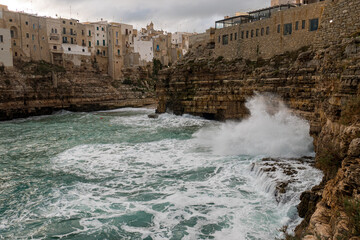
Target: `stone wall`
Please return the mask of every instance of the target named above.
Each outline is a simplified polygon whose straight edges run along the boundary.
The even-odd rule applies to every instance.
[[[220,29],[216,29],[215,34],[215,55],[218,56],[222,56],[226,58],[227,59],[233,59],[239,56],[238,49],[239,51],[239,26],[231,26],[233,27],[229,27]],[[224,42],[225,38],[227,38],[227,42]]]
[[[258,58],[268,59],[275,55],[281,54],[287,51],[293,51],[305,46],[309,46],[313,44],[316,35],[316,31],[310,31],[310,19],[317,19],[321,22],[322,15],[327,2],[320,2],[318,3],[310,4],[273,13],[270,18],[216,30],[215,49],[215,56],[222,56],[228,59],[240,58],[256,60]],[[227,45],[223,45],[221,36],[232,33],[237,33],[239,39]],[[284,24],[292,24],[291,29],[291,34],[285,34]],[[221,41],[219,43],[219,36]]]
[[[337,43],[343,37],[345,37],[355,33],[360,32],[360,0],[334,0],[330,1],[324,11],[321,23],[314,46],[320,48],[325,46],[329,46]]]

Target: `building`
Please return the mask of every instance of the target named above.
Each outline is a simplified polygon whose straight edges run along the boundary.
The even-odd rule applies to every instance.
[[[47,18],[46,21],[46,25],[48,41],[48,46],[50,53],[50,62],[53,64],[63,65],[63,52],[62,45],[61,28],[60,19]]]
[[[119,79],[122,75],[122,70],[124,66],[124,57],[123,46],[124,42],[123,41],[121,28],[121,24],[117,23],[110,23],[108,26],[108,34],[109,42],[108,46],[109,52],[109,61],[108,74],[114,79]]]
[[[305,5],[293,5],[289,4],[276,6],[251,12],[246,15],[230,17],[216,22],[215,39],[215,55],[224,57],[228,59],[241,58],[255,60],[259,58],[268,59],[275,55],[281,54],[287,51],[292,51],[297,50],[303,47],[311,45],[318,29],[324,9],[326,5],[326,1],[321,1],[317,3]]]
[[[7,29],[0,28],[0,66],[11,67],[13,66],[13,60],[11,48],[11,40],[10,31],[11,30]]]

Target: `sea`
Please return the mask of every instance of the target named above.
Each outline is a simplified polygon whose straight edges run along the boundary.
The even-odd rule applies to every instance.
[[[295,115],[282,103],[266,96],[257,95],[247,101],[246,105],[252,114],[244,120],[222,122],[212,121],[188,115],[178,116],[168,112],[155,119],[147,117],[156,110],[144,108],[129,108],[87,113],[62,111],[50,115],[0,122],[0,239],[145,239],[178,239],[261,240],[280,239],[284,237],[284,230],[291,234],[302,219],[298,216],[297,209],[301,193],[320,183],[323,174],[314,167],[313,139],[309,135],[309,123]]]

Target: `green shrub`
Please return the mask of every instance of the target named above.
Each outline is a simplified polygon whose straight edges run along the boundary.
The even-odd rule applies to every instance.
[[[356,199],[354,199],[344,198],[343,204],[344,210],[349,219],[349,229],[350,229],[349,234],[350,236],[348,237],[356,236],[360,236],[360,201]]]
[[[154,58],[153,61],[153,76],[157,76],[160,70],[162,70],[163,66],[160,60]]]
[[[322,170],[323,170],[324,173],[327,179],[330,179],[336,176],[336,174],[341,165],[341,161],[337,154],[332,152],[328,150],[325,150],[317,154],[316,159],[316,167]]]

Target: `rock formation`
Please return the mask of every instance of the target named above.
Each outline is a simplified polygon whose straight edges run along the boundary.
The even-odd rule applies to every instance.
[[[254,62],[243,59],[225,60],[220,57],[215,59],[210,56],[207,48],[205,55],[191,54],[175,66],[160,72],[160,81],[156,87],[159,100],[157,112],[171,111],[177,114],[191,114],[217,120],[240,119],[249,115],[245,105],[246,99],[256,93],[275,93],[297,114],[308,120],[311,126],[310,133],[313,137],[316,154],[316,166],[324,171],[323,183],[300,196],[302,201],[298,208],[299,214],[305,220],[296,228],[296,239],[359,239],[360,233],[360,144],[360,37],[359,12],[353,9],[360,9],[360,1],[340,0],[330,3],[324,14],[325,24],[320,28],[318,40],[315,45],[304,48],[265,60],[260,58]],[[329,24],[330,18],[335,20]]]
[[[65,71],[65,69],[42,62],[36,63],[17,63],[17,67],[11,70],[6,69],[0,73],[0,120],[5,120],[36,115],[50,114],[56,111],[63,109],[71,111],[89,111],[104,110],[125,107],[139,107],[156,103],[153,90],[154,82],[149,76],[148,71],[142,68],[133,70],[127,69],[123,80],[112,80],[109,76],[99,74],[93,71],[75,70]]]

